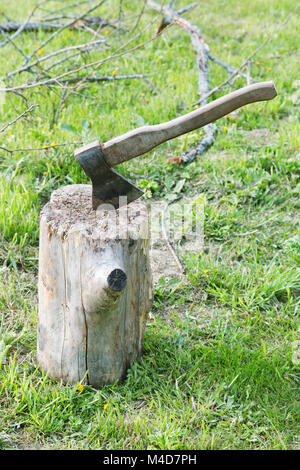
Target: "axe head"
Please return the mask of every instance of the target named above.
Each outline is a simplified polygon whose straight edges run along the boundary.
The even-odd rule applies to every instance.
[[[101,204],[112,204],[116,210],[120,207],[120,200],[123,206],[139,198],[143,193],[140,189],[125,178],[109,167],[105,160],[101,151],[100,143],[97,141],[80,148],[75,151],[75,157],[86,174],[92,180],[92,206],[95,211]]]

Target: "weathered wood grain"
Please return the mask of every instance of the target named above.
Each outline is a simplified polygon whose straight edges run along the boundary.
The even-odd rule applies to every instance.
[[[106,162],[109,166],[113,166],[145,153],[155,147],[164,142],[186,133],[202,127],[224,116],[241,107],[254,102],[269,100],[275,97],[277,94],[273,81],[257,83],[242,88],[211,102],[196,110],[165,123],[149,126],[144,126],[128,132],[105,143],[101,147]]]
[[[124,378],[133,361],[141,356],[145,326],[152,299],[152,281],[149,260],[149,252],[148,212],[144,203],[135,202],[117,211],[93,211],[90,206],[91,185],[70,185],[53,192],[50,202],[43,209],[41,215],[39,274],[39,302],[37,359],[42,369],[49,373],[49,376],[67,383],[77,383],[85,377],[87,382],[94,387],[113,383]]]

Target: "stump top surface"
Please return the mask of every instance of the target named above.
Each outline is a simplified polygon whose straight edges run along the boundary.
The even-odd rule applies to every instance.
[[[126,238],[139,232],[141,238],[145,238],[141,233],[147,234],[148,212],[146,204],[140,201],[135,201],[117,210],[104,210],[100,208],[96,211],[92,209],[92,185],[75,184],[65,186],[58,189],[53,192],[50,200],[43,208],[40,215],[45,218],[53,231],[66,233],[76,231],[87,232],[87,235],[92,238],[101,236],[111,238],[112,230],[117,226],[119,235],[115,238],[124,238],[125,231],[127,234]]]

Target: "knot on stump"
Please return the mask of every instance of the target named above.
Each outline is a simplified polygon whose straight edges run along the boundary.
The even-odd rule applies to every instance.
[[[123,270],[119,269],[115,269],[110,272],[110,273],[107,278],[107,282],[109,287],[113,290],[115,291],[119,291],[123,290],[126,285],[127,281],[127,276],[125,272]]]

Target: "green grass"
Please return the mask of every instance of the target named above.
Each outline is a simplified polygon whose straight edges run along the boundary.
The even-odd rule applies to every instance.
[[[98,70],[99,74],[156,73],[148,79],[160,90],[157,94],[140,79],[90,85],[80,91],[87,96],[71,94],[56,123],[53,119],[59,102],[58,90],[42,88],[25,94],[30,103],[40,105],[30,117],[21,120],[1,134],[1,146],[9,148],[41,147],[51,143],[68,145],[44,151],[0,152],[0,364],[0,449],[32,447],[86,449],[299,449],[300,423],[299,365],[295,359],[295,346],[299,340],[300,247],[299,228],[299,160],[300,138],[298,92],[296,82],[299,78],[299,54],[282,55],[279,59],[263,60],[299,48],[299,17],[295,13],[255,57],[251,72],[256,80],[274,80],[279,97],[267,103],[256,103],[218,121],[217,141],[207,153],[187,166],[170,165],[166,159],[188,150],[201,138],[200,130],[178,138],[119,168],[121,172],[145,189],[148,200],[158,200],[176,192],[176,185],[185,180],[180,192],[187,197],[201,196],[204,203],[205,246],[203,252],[194,254],[178,246],[187,273],[183,280],[162,278],[156,283],[153,310],[146,329],[143,358],[130,369],[125,382],[96,390],[88,386],[65,386],[51,380],[36,367],[37,286],[39,213],[54,189],[66,184],[88,182],[73,156],[74,142],[88,142],[100,137],[104,141],[137,126],[162,122],[188,112],[197,98],[197,74],[194,54],[188,35],[175,27],[134,53],[106,63]],[[205,3],[188,16],[199,25],[213,55],[237,67],[297,6],[295,0],[238,2],[213,0]],[[44,55],[55,49],[83,43],[91,38],[87,32],[66,30],[42,50]],[[1,127],[27,108],[20,95],[8,95],[0,113]],[[1,75],[21,65],[24,58],[9,44],[2,51],[0,61]],[[13,19],[24,19],[36,2],[11,0],[2,10]],[[21,34],[15,42],[28,54],[48,36],[40,31],[36,34]],[[212,88],[226,79],[226,71],[211,62],[210,73]],[[95,14],[117,18],[119,1],[105,3]],[[110,29],[108,36],[113,51],[120,45],[118,33]],[[158,21],[131,44],[149,39],[157,27]],[[127,18],[136,12],[136,2],[123,2]],[[98,60],[108,54],[104,49],[91,52],[88,60]],[[137,33],[156,15],[148,13],[142,17]],[[20,84],[32,79],[32,74],[21,74],[13,83]],[[245,86],[245,81],[239,78],[234,87]],[[125,32],[120,39],[125,42],[131,35]],[[49,2],[51,9],[62,3]],[[230,90],[217,92],[215,98]]]

